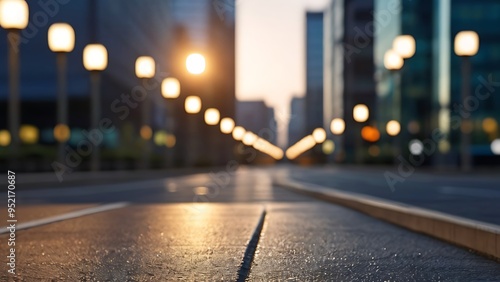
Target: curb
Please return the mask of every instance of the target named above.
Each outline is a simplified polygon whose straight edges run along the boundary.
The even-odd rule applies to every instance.
[[[368,215],[414,231],[422,233],[469,249],[494,259],[500,262],[500,226],[438,212],[374,197],[357,193],[341,191],[335,189],[307,183],[302,183],[287,179],[280,178],[273,181],[275,185],[337,204],[359,211]]]

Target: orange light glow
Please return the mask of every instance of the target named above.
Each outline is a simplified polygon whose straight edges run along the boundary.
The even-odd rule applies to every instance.
[[[370,142],[377,142],[380,138],[380,133],[378,129],[372,126],[364,126],[362,129],[361,134],[362,138],[367,141]]]

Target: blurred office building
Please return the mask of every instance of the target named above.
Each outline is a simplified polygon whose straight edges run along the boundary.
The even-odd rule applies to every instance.
[[[500,100],[494,93],[500,84],[500,72],[497,66],[500,62],[500,43],[497,31],[490,27],[500,25],[500,2],[485,0],[475,1],[455,0],[433,1],[398,1],[396,7],[390,1],[376,0],[375,5],[375,59],[376,68],[378,111],[377,120],[381,125],[393,118],[392,102],[394,93],[401,92],[401,146],[405,156],[409,153],[407,144],[413,139],[432,140],[434,130],[438,129],[446,136],[434,142],[437,148],[431,153],[425,155],[425,163],[446,166],[454,166],[460,162],[460,145],[461,129],[471,133],[471,143],[470,150],[475,164],[490,164],[498,161],[490,150],[490,143],[499,136],[498,123],[500,119]],[[462,78],[461,73],[462,61],[454,52],[454,38],[457,33],[464,30],[474,30],[479,36],[479,49],[477,54],[469,59],[472,67],[470,89],[470,98],[462,101],[461,92]],[[412,35],[416,42],[416,51],[414,56],[404,60],[404,67],[398,72],[400,83],[394,80],[399,78],[390,74],[384,67],[383,61],[384,53],[391,48],[393,40],[399,35]],[[470,115],[471,123],[460,126],[461,115]]]
[[[290,117],[288,127],[288,146],[291,146],[297,142],[305,136],[311,133],[306,131],[306,103],[304,97],[293,97],[291,101],[290,113]]]
[[[121,1],[106,0],[72,1],[61,3],[57,1],[29,1],[30,24],[21,34],[20,55],[21,67],[21,125],[33,125],[41,133],[34,144],[22,144],[23,155],[26,159],[35,158],[40,165],[37,170],[51,169],[50,164],[55,158],[56,142],[52,134],[56,121],[56,96],[57,88],[56,55],[48,49],[47,33],[51,23],[66,22],[74,28],[76,37],[75,48],[68,56],[68,68],[67,77],[69,110],[68,125],[71,130],[69,145],[74,146],[82,137],[81,130],[88,129],[90,122],[89,72],[84,69],[82,55],[84,47],[91,43],[102,43],[108,51],[108,67],[102,72],[101,101],[101,117],[110,118],[118,130],[106,135],[102,147],[103,169],[117,168],[116,161],[125,161],[125,168],[134,168],[135,160],[140,158],[141,152],[136,145],[140,143],[141,105],[128,106],[123,96],[131,97],[143,83],[135,74],[135,61],[140,56],[152,56],[155,61],[158,84],[167,76],[177,76],[181,82],[181,97],[169,102],[161,96],[160,84],[147,91],[153,102],[149,115],[153,132],[168,131],[176,137],[174,155],[176,165],[187,165],[182,161],[187,149],[182,146],[190,138],[195,138],[199,151],[204,151],[202,139],[208,136],[215,139],[220,153],[216,156],[207,156],[200,153],[200,160],[195,160],[189,165],[202,164],[221,164],[231,159],[233,142],[229,136],[221,134],[216,126],[202,128],[204,137],[186,135],[183,129],[187,127],[184,109],[184,98],[189,95],[199,95],[204,103],[202,108],[215,107],[221,111],[221,117],[234,117],[234,6],[217,7],[209,0],[184,1],[176,0],[169,1],[153,0],[146,5],[140,0]],[[187,75],[185,63],[187,52],[198,52],[205,56],[207,63],[206,72],[196,77]],[[0,111],[7,113],[8,86],[7,79],[7,56],[0,56]],[[165,149],[164,144],[154,145],[153,166],[158,166]],[[0,44],[0,54],[7,54],[7,44]],[[7,128],[7,119],[1,118],[0,128]],[[0,29],[0,38],[7,38],[6,30]],[[85,161],[78,169],[86,169]]]
[[[326,129],[330,128],[330,121],[335,118],[341,118],[345,120],[347,130],[343,133],[342,137],[335,137],[336,149],[335,148],[336,159],[348,162],[363,162],[367,156],[369,144],[361,139],[361,128],[365,125],[371,125],[377,112],[374,75],[373,15],[374,5],[373,0],[333,0],[325,12],[325,72],[324,107],[323,124]],[[368,120],[362,124],[355,122],[353,118],[353,107],[358,104],[364,104],[370,109],[370,115]]]

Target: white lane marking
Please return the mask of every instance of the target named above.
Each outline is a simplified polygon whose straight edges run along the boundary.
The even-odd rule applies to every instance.
[[[485,198],[500,198],[500,190],[495,190],[476,188],[455,187],[449,186],[441,186],[443,187],[438,187],[438,191],[443,194],[458,195],[465,196],[469,196]]]
[[[48,224],[56,222],[75,218],[97,213],[121,208],[130,204],[126,202],[119,202],[117,203],[107,204],[76,211],[50,217],[26,222],[18,224],[16,224],[15,229],[18,230],[26,229]],[[0,234],[11,232],[6,228],[9,226],[0,227]]]

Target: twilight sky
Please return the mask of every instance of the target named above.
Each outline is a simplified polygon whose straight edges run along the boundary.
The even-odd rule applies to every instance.
[[[291,97],[304,95],[305,87],[305,11],[322,11],[327,5],[330,0],[237,0],[236,15],[236,95],[239,100],[265,100],[267,105],[275,108],[277,122],[279,127],[278,144],[283,147],[286,143],[286,129]]]

